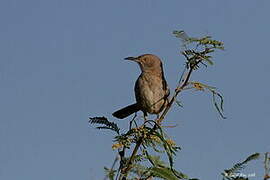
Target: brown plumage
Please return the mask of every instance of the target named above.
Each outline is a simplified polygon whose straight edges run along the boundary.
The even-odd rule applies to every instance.
[[[116,117],[122,119],[140,110],[144,113],[145,117],[147,113],[154,114],[159,114],[164,108],[168,104],[169,89],[166,81],[164,75],[162,63],[160,59],[156,56],[151,54],[146,54],[136,57],[129,57],[124,59],[130,60],[138,63],[141,69],[141,73],[136,82],[134,90],[135,91],[136,103],[128,106],[117,111],[112,114]]]

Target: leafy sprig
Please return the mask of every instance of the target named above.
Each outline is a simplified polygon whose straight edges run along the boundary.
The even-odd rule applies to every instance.
[[[241,178],[237,176],[234,175],[237,173],[238,173],[246,167],[247,163],[253,160],[255,160],[259,158],[260,157],[260,153],[255,153],[251,155],[243,161],[241,162],[239,162],[233,165],[233,167],[229,169],[225,169],[223,173],[222,172],[223,179],[231,180],[235,180],[237,178]]]
[[[89,123],[92,124],[99,124],[104,126],[99,126],[95,128],[100,129],[108,129],[113,131],[117,133],[118,135],[120,132],[119,133],[120,129],[117,125],[116,123],[112,122],[110,122],[107,118],[103,116],[104,117],[89,117]]]

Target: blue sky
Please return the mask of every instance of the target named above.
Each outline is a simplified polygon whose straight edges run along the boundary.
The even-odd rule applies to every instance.
[[[62,180],[85,179],[98,180],[103,178],[103,166],[110,166],[115,156],[111,149],[113,133],[103,133],[88,125],[88,117],[103,115],[118,122],[122,128],[128,127],[128,120],[115,120],[110,114],[119,108],[134,102],[133,86],[140,70],[135,64],[123,61],[123,57],[152,53],[158,55],[163,61],[166,78],[171,88],[175,87],[179,74],[183,70],[184,59],[179,53],[180,41],[172,35],[172,30],[184,30],[191,36],[211,35],[215,38],[224,42],[226,50],[215,54],[215,67],[201,68],[193,74],[192,80],[197,80],[219,88],[225,98],[225,112],[228,119],[222,120],[211,104],[211,95],[200,92],[186,92],[179,96],[185,108],[173,107],[165,124],[170,125],[178,124],[177,128],[169,129],[168,133],[182,148],[176,160],[176,168],[193,177],[204,179],[221,179],[220,172],[253,153],[270,151],[269,130],[270,125],[269,118],[270,97],[269,92],[269,34],[270,30],[269,19],[269,10],[270,2],[266,0],[248,0],[242,1],[224,0],[220,1],[208,0],[201,1],[125,0],[108,1],[100,0],[23,0],[0,0],[0,83],[0,179],[7,180]],[[255,179],[261,178],[263,172],[262,159],[252,163],[245,173],[256,173]]]

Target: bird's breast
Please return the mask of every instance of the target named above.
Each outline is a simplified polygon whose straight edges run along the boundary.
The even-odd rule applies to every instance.
[[[137,80],[135,86],[135,92],[137,103],[139,106],[140,104],[142,110],[149,113],[154,114],[158,114],[162,109],[166,100],[164,97],[166,96],[167,90],[168,89],[164,89],[164,79],[160,76],[153,75],[149,74],[146,74],[142,73]]]

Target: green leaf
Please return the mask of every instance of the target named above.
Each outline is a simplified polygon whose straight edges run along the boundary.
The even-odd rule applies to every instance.
[[[161,178],[165,180],[179,180],[173,173],[170,169],[171,168],[158,167],[154,167],[150,169],[150,172],[154,174],[155,177],[157,177]]]
[[[210,65],[213,65],[214,64],[213,61],[212,61],[208,58],[203,59]]]
[[[183,108],[183,104],[182,106],[181,101],[177,100],[175,101],[178,106]]]
[[[154,165],[152,166],[159,167],[165,167],[166,163],[160,159],[160,156],[155,156],[149,155],[147,152],[147,157],[149,161]]]
[[[104,167],[105,173],[107,178],[108,177],[110,180],[114,180],[114,175],[115,177],[116,170],[110,169],[106,167]]]

